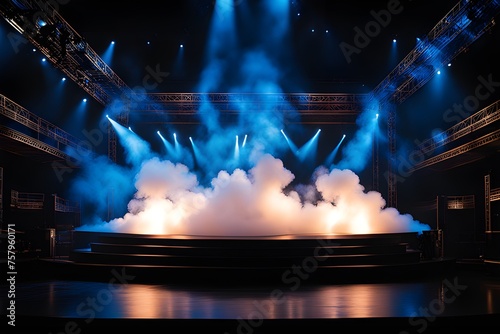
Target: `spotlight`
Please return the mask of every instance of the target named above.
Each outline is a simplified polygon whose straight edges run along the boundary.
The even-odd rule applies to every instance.
[[[184,48],[184,45],[182,44],[181,43],[180,48]]]
[[[326,30],[327,35],[329,32],[329,30]]]
[[[147,41],[147,45],[150,45],[150,41]]]
[[[439,71],[438,69],[437,74],[440,75],[441,73],[440,69]]]
[[[451,67],[451,63],[447,63],[449,64],[446,66]]]
[[[115,41],[112,41],[111,44],[114,45],[115,43]]]
[[[157,133],[160,137],[161,135],[161,134],[159,130],[158,129]]]
[[[46,62],[46,58],[42,58],[42,62]]]
[[[314,33],[315,31],[315,29],[312,29],[311,32]]]
[[[393,43],[396,43],[397,42],[396,39],[393,39]]]
[[[377,112],[376,117],[377,120],[379,118],[379,114]],[[345,135],[344,134],[344,136],[345,136]]]
[[[109,115],[105,115],[107,116],[105,117],[109,119]]]
[[[132,131],[132,128],[131,127],[127,128],[131,131]]]
[[[84,97],[83,102],[86,103],[87,101],[86,97],[85,99]]]
[[[36,49],[34,48],[31,50],[34,52],[36,52]]]
[[[66,78],[64,76],[61,80],[64,82],[65,80],[66,82]]]

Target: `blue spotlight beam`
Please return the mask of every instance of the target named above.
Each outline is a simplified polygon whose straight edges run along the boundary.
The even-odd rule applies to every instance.
[[[293,141],[289,139],[287,135],[285,133],[283,129],[282,128],[281,132],[284,137],[286,140],[291,150],[294,154],[295,155],[297,155],[299,150],[297,146],[293,143]]]
[[[297,155],[300,160],[303,161],[312,153],[315,156],[317,150],[318,140],[319,135],[321,131],[321,129],[319,129],[314,136],[299,149]]]
[[[346,137],[345,133],[337,145],[332,151],[329,155],[325,160],[325,165],[328,166],[332,166],[334,162],[334,160],[339,150],[342,143]]]
[[[237,134],[235,140],[234,157],[237,161],[238,160],[240,155],[239,138],[239,137]]]
[[[157,131],[157,133],[161,139],[163,143],[167,150],[167,155],[174,156],[175,156],[176,152],[174,146],[164,138],[160,131]]]

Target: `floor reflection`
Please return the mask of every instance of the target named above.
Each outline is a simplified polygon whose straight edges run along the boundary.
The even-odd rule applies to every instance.
[[[302,286],[294,291],[286,287],[250,287],[210,288],[179,286],[128,284],[116,285],[105,283],[71,281],[54,281],[25,283],[17,285],[16,302],[17,315],[30,315],[81,318],[87,321],[97,318],[187,319],[279,319],[409,317],[421,316],[428,314],[436,316],[489,314],[500,313],[500,279],[479,279],[467,276],[456,276],[420,282],[376,284],[353,284],[310,286]],[[1,309],[5,310],[5,300],[2,300]]]

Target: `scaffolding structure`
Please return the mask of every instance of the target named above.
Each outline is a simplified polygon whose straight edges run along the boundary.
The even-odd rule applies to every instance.
[[[491,216],[491,203],[496,201],[500,201],[500,188],[491,189],[491,177],[489,174],[484,177],[485,200],[485,229],[487,233],[496,232],[500,232],[493,229],[492,225]]]
[[[0,167],[0,231],[3,230],[3,167]]]
[[[360,111],[359,96],[350,94],[266,94],[254,95],[217,93],[209,94],[180,93],[140,94],[130,89],[92,49],[81,35],[76,32],[57,12],[57,3],[52,1],[24,0],[21,7],[16,1],[0,3],[0,13],[4,19],[46,56],[53,64],[105,107],[116,99],[124,101],[125,108],[118,118],[119,123],[126,126],[131,112],[155,115],[183,116],[199,112],[201,102],[214,104],[223,111],[232,112],[236,110],[235,105],[256,106],[256,112],[272,108],[286,112],[289,110],[298,111],[301,115],[314,118],[310,122],[352,122],[352,118]],[[394,170],[396,147],[396,105],[402,103],[430,80],[435,74],[438,68],[449,62],[468,49],[470,45],[495,25],[494,17],[500,12],[500,4],[498,0],[460,0],[433,28],[427,35],[422,37],[415,47],[374,89],[369,95],[379,103],[380,113],[386,115],[389,157],[387,178],[388,186],[387,204],[393,207],[397,207],[397,179]],[[108,157],[115,162],[117,141],[116,134],[110,127],[108,133]],[[379,170],[378,165],[374,167],[374,186],[378,186]],[[33,19],[33,13],[43,14],[45,25]],[[378,164],[378,152],[374,163]]]
[[[500,120],[500,100],[499,100],[484,108],[444,131],[422,142],[418,147],[421,155],[426,155],[430,153],[435,152],[438,148],[457,140],[463,137],[489,125],[499,120]]]
[[[494,17],[500,12],[500,2],[493,0],[479,0],[473,1],[461,0],[441,19],[427,35],[418,41],[415,47],[375,88],[372,92],[372,98],[380,104],[380,113],[387,115],[387,131],[389,158],[387,178],[388,184],[388,193],[387,200],[389,206],[397,207],[397,178],[394,171],[396,148],[396,110],[395,105],[401,104],[429,81],[436,73],[438,69],[451,61],[464,51],[475,41],[495,25]]]
[[[0,134],[6,137],[26,144],[64,160],[71,159],[68,149],[78,154],[87,156],[93,153],[89,145],[83,146],[81,140],[73,136],[67,132],[29,111],[25,108],[1,94],[0,95],[0,115],[4,116],[29,129],[35,131],[36,139],[31,134],[27,135],[22,132],[12,129],[6,126],[0,125]]]
[[[43,193],[38,193],[20,192],[16,190],[11,190],[11,198],[10,207],[23,210],[43,210],[44,206],[44,202],[45,196]]]

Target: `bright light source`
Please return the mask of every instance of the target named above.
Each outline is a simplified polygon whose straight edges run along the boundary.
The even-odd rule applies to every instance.
[[[66,78],[64,77],[60,80],[65,81],[66,81]]]
[[[46,62],[46,58],[42,58],[42,62]]]
[[[86,97],[85,99],[84,97],[83,102],[86,103],[87,101]]]
[[[451,67],[451,63],[447,63],[449,64],[446,66]]]
[[[440,69],[439,71],[438,69],[437,74],[440,75],[441,73]]]
[[[34,48],[31,50],[34,52],[36,52],[36,49]]]
[[[300,16],[302,14],[298,13],[297,12],[297,16]]]
[[[315,29],[312,29],[311,32],[314,33],[315,31]]]
[[[161,134],[159,130],[158,129],[157,134],[161,136]]]
[[[326,30],[326,33],[329,33],[329,30]]]
[[[112,41],[111,44],[114,45],[115,43],[115,41]]]
[[[150,41],[147,41],[147,44],[150,45]]]
[[[347,136],[344,134],[343,137],[344,138]]]
[[[107,116],[105,117],[109,119],[109,115],[105,115]]]
[[[132,131],[132,128],[131,127],[127,128],[131,131]]]
[[[397,42],[396,39],[393,39],[393,43],[396,43]]]
[[[378,119],[379,118],[379,114],[377,113],[376,115],[376,119]]]
[[[182,44],[181,43],[180,48],[184,48],[184,45]]]

